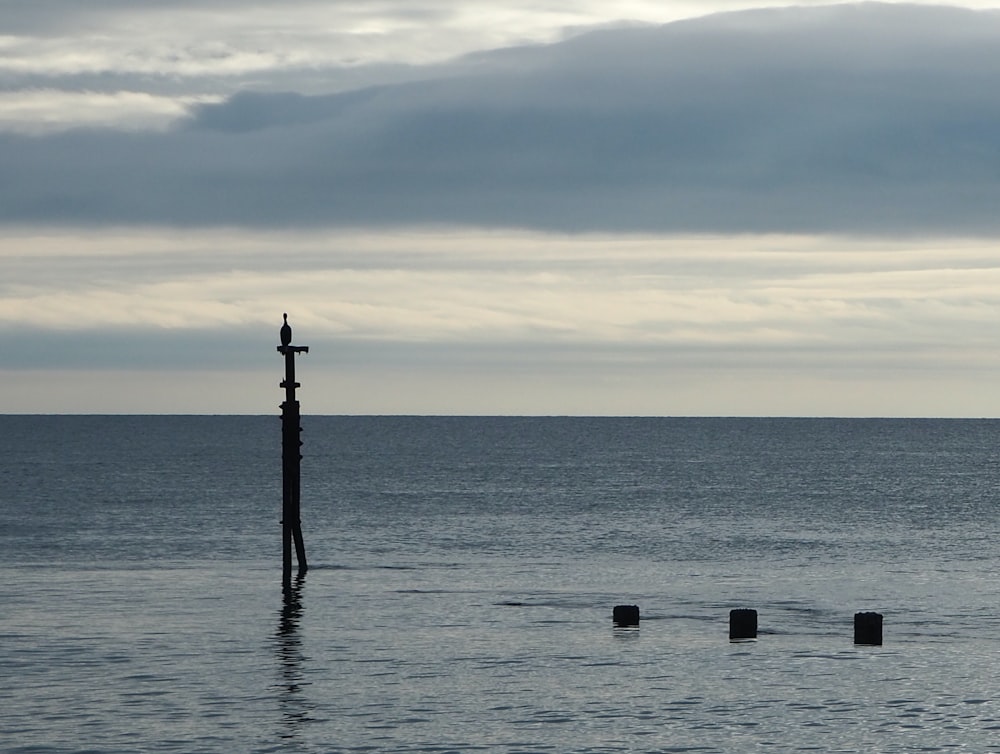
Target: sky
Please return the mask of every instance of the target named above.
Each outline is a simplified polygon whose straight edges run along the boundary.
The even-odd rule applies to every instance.
[[[1000,417],[1000,98],[1000,11],[989,4],[649,1],[293,0],[280,4],[225,0],[0,0],[0,413],[278,413],[283,363],[275,348],[284,311],[295,333],[303,414],[367,414]]]

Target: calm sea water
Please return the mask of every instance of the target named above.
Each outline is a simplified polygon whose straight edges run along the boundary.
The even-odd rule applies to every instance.
[[[754,419],[303,417],[303,525],[311,570],[291,592],[282,594],[280,567],[280,420],[276,417],[0,417],[0,750],[7,752],[760,752],[1000,752],[1000,421]],[[862,609],[884,613],[884,646],[854,647],[852,619]],[[729,609],[756,608],[761,630],[755,642],[728,642]],[[639,604],[641,628],[615,629],[610,614],[615,604]]]

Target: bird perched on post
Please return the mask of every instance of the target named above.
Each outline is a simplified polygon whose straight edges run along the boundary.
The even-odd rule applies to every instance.
[[[280,341],[282,346],[286,346],[290,345],[292,338],[292,331],[290,326],[287,321],[287,313],[283,313],[284,322],[280,329]]]

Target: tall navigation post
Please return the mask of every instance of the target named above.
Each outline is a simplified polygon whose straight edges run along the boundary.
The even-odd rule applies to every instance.
[[[277,349],[285,358],[285,380],[279,384],[285,391],[285,401],[281,404],[282,414],[282,467],[283,495],[282,520],[283,584],[290,587],[292,567],[292,545],[294,541],[299,577],[308,571],[300,518],[300,478],[301,444],[300,407],[294,390],[301,385],[295,381],[295,356],[299,353],[308,353],[309,347],[291,345],[292,331],[288,323],[286,312],[283,316],[283,324],[280,329],[280,344]]]

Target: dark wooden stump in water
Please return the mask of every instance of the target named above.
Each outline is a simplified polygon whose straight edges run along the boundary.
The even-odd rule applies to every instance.
[[[614,607],[613,612],[613,620],[615,625],[620,627],[631,626],[638,626],[640,619],[640,613],[638,605],[619,605]]]
[[[755,639],[757,636],[758,624],[758,615],[756,610],[752,609],[732,609],[730,614],[729,637],[731,641],[749,639]]]
[[[883,624],[883,615],[875,612],[860,612],[855,614],[854,619],[854,644],[859,645],[881,646],[883,642],[882,628]]]

